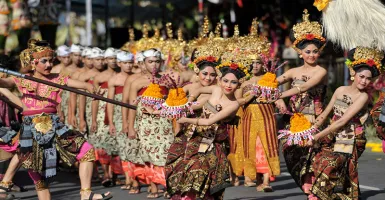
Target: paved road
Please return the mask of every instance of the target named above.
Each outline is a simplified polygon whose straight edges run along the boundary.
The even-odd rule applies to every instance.
[[[381,153],[371,153],[368,148],[359,161],[359,173],[361,190],[363,199],[374,200],[385,200],[385,154]],[[294,200],[305,199],[305,197],[300,190],[295,184],[287,172],[283,161],[281,162],[282,175],[277,178],[276,182],[272,183],[275,192],[271,193],[260,193],[255,191],[255,188],[249,188],[242,186],[228,188],[225,193],[225,199],[230,200],[272,200],[276,199],[283,200]],[[56,181],[51,184],[52,198],[54,200],[76,200],[80,199],[79,194],[79,181],[76,174],[70,173],[60,172],[56,179]],[[24,199],[37,199],[32,183],[25,172],[18,172],[15,182],[18,183],[23,183],[30,191],[22,193],[15,193],[15,195]],[[143,193],[136,195],[130,195],[125,191],[120,190],[119,187],[108,188],[114,195],[114,200],[135,200],[146,199],[146,188],[142,188]],[[104,192],[108,189],[96,185],[92,188],[97,192]]]

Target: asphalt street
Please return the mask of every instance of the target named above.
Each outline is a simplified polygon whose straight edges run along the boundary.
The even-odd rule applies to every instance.
[[[273,193],[265,193],[257,192],[254,187],[245,187],[241,184],[240,186],[226,189],[225,196],[225,200],[272,200],[276,199],[283,200],[302,200],[306,198],[287,172],[283,159],[281,159],[281,167],[282,173],[272,184],[274,191]],[[359,177],[362,196],[362,199],[375,200],[385,200],[385,153],[373,153],[368,148],[359,161]],[[78,177],[76,173],[60,172],[59,173],[54,182],[50,185],[53,200],[76,200],[80,199],[79,192],[80,187]],[[113,193],[115,200],[134,200],[147,199],[146,196],[147,187],[141,187],[142,194],[133,195],[129,195],[127,191],[123,191],[118,186],[109,188],[105,188],[99,184],[94,184],[93,187],[94,191],[99,193],[109,191]],[[21,199],[37,199],[36,192],[30,179],[25,171],[21,171],[17,173],[14,182],[25,186],[29,191],[21,193],[14,193],[17,197],[21,197]]]

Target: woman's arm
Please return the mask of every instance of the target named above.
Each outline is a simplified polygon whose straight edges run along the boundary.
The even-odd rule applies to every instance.
[[[251,101],[254,97],[254,96],[251,91],[249,91],[243,95],[241,94],[243,93],[243,89],[247,83],[248,82],[246,82],[242,84],[240,88],[235,91],[235,96],[238,101],[238,104],[239,102],[240,106],[242,106],[246,104]]]
[[[200,94],[212,94],[216,92],[220,92],[220,87],[219,87],[215,85],[211,85],[213,86],[200,87],[200,88],[193,91],[189,91],[191,92],[189,95],[189,99],[188,99],[190,102],[195,100]]]
[[[323,124],[327,117],[329,115],[333,108],[336,100],[337,98],[338,93],[341,93],[342,89],[342,87],[339,87],[334,93],[328,105],[322,113],[317,117],[315,122],[313,126],[316,128],[320,127]]]
[[[294,95],[299,94],[303,92],[305,92],[312,88],[316,86],[323,81],[324,77],[326,76],[327,72],[326,70],[322,68],[322,69],[318,72],[311,78],[303,84],[299,86],[294,87],[286,91],[282,92],[282,94],[280,97],[281,99],[286,97],[290,97]]]
[[[235,115],[239,107],[239,105],[238,103],[234,103],[234,104],[225,107],[219,112],[214,115],[210,118],[206,119],[196,118],[182,118],[178,120],[178,123],[185,123],[194,124],[202,126],[208,126],[213,124],[219,121],[227,118],[233,115]]]
[[[314,140],[316,141],[336,131],[337,131],[344,126],[367,104],[368,98],[368,94],[366,93],[362,93],[353,104],[351,104],[342,117],[336,121],[319,133],[314,136]]]
[[[277,76],[277,80],[279,84],[280,85],[281,85],[291,80],[292,80],[292,71],[294,70],[290,69],[289,70],[285,72],[285,73],[278,77]]]

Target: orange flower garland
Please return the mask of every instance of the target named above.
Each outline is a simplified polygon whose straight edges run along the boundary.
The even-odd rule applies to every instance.
[[[290,131],[293,133],[301,132],[306,130],[310,129],[312,125],[311,124],[308,119],[303,115],[305,114],[299,113],[294,113],[290,120]]]
[[[184,88],[177,88],[175,89],[170,89],[168,96],[168,98],[166,100],[166,104],[169,106],[178,106],[186,104],[188,101],[187,96],[186,98],[186,94],[183,89]]]
[[[156,106],[164,102],[163,95],[161,92],[161,89],[159,85],[154,83],[150,83],[150,84],[146,89],[145,91],[140,98],[140,102],[145,106],[147,106],[151,107]]]
[[[171,118],[175,118],[186,117],[189,112],[193,114],[192,108],[190,107],[196,103],[189,102],[183,89],[184,88],[174,88],[169,90],[168,98],[166,100],[161,106],[162,107],[161,112],[161,116]]]
[[[291,118],[290,121],[290,129],[288,130],[281,130],[279,131],[280,135],[278,135],[278,139],[285,138],[287,138],[287,145],[298,145],[302,146],[305,145],[308,140],[312,140],[313,138],[313,134],[318,131],[316,128],[312,127],[312,125],[308,119],[306,118],[304,114],[300,113],[293,113]]]
[[[257,83],[258,85],[266,87],[274,88],[278,88],[278,82],[276,78],[276,74],[269,72],[266,73],[266,74],[262,76],[262,77]]]

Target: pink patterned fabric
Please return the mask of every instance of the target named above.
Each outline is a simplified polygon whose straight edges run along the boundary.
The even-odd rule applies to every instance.
[[[82,146],[80,150],[80,151],[76,157],[78,161],[82,159],[83,157],[89,150],[93,148],[93,147],[90,143],[86,142],[82,145]]]
[[[14,81],[18,89],[23,95],[21,99],[23,103],[29,110],[39,110],[49,108],[56,108],[61,101],[61,96],[60,94],[62,90],[58,88],[53,87],[25,79],[14,77]],[[51,74],[45,78],[45,80],[62,85],[67,85],[69,76],[64,76],[57,74]]]
[[[7,152],[11,153],[15,153],[18,148],[19,143],[18,140],[16,141],[12,144],[0,144],[0,149],[1,149]]]

